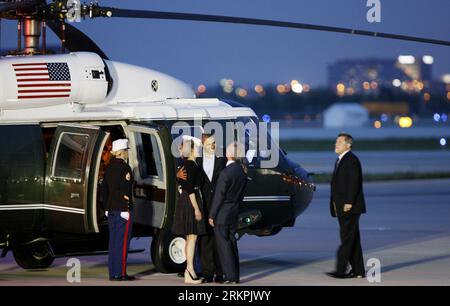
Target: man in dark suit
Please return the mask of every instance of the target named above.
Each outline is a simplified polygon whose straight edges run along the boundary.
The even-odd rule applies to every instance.
[[[214,136],[211,134],[202,134],[203,149],[202,156],[196,160],[204,175],[202,190],[204,210],[205,216],[208,216],[211,208],[215,186],[220,173],[225,167],[227,160],[225,157],[218,157],[216,154],[216,144]],[[215,240],[214,230],[208,223],[206,226],[206,235],[199,236],[199,252],[202,274],[204,282],[222,282],[222,273]]]
[[[339,156],[336,161],[331,184],[331,189],[330,210],[332,217],[337,217],[339,222],[341,244],[337,252],[337,259],[336,270],[332,272],[328,272],[327,275],[337,278],[351,278],[355,277],[360,278],[365,276],[365,268],[360,240],[359,221],[360,215],[366,212],[365,201],[363,191],[363,183],[361,163],[354,153],[352,153],[353,139],[351,135],[344,133],[340,133],[337,138],[335,145],[335,153]],[[352,270],[347,274],[347,264],[350,263]]]
[[[209,214],[209,223],[214,229],[216,244],[222,269],[224,276],[224,283],[228,284],[239,283],[239,258],[237,244],[235,235],[236,233],[239,209],[239,206],[242,201],[247,181],[247,177],[244,171],[242,164],[236,160],[238,156],[241,157],[243,152],[242,148],[238,143],[233,143],[227,146],[226,155],[228,160],[225,169],[222,170],[217,181],[212,204]]]

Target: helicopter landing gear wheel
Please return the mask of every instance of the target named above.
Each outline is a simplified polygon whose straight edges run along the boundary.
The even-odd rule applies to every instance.
[[[164,229],[160,229],[152,240],[151,247],[151,258],[157,270],[163,273],[174,273],[184,271],[186,258],[184,248],[185,250],[185,239],[182,237],[174,235],[170,230]]]
[[[13,255],[16,262],[21,268],[29,270],[36,269],[45,269],[49,267],[54,262],[54,257],[47,243],[42,243],[40,244],[16,249],[13,251]]]

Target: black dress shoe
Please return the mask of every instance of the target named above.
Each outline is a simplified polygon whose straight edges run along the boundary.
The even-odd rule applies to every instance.
[[[118,276],[119,277],[110,277],[109,280],[112,281],[122,281],[122,277]]]
[[[127,275],[123,275],[125,276],[122,276],[121,280],[124,281],[133,281],[137,279],[133,276]]]
[[[350,271],[347,275],[349,276],[346,278],[365,278],[366,274],[365,276],[365,273],[360,273],[356,274],[352,271],[354,270],[350,270]]]
[[[239,284],[239,281],[226,280],[222,282],[224,283],[222,284]]]
[[[223,277],[221,276],[216,276],[214,280],[216,283],[223,283],[224,281]]]
[[[207,276],[202,278],[202,283],[210,283],[214,282],[214,277],[212,276]]]
[[[344,279],[351,278],[351,274],[349,272],[348,274],[344,273],[339,273],[335,271],[331,272],[326,272],[326,276],[327,275],[334,278],[340,279]]]

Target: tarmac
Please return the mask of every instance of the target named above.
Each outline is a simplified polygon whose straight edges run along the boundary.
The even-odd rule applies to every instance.
[[[241,282],[239,286],[308,286],[312,285],[327,286],[345,285],[375,286],[386,285],[390,286],[403,285],[450,285],[450,179],[430,180],[379,182],[372,182],[364,184],[368,212],[361,217],[360,224],[364,257],[367,264],[368,278],[339,280],[328,277],[323,273],[334,270],[335,256],[339,241],[337,220],[330,217],[329,210],[329,187],[325,184],[319,184],[314,198],[309,208],[297,219],[294,227],[284,229],[275,236],[266,237],[244,236],[238,242],[240,252]],[[151,238],[132,240],[132,248],[145,248],[145,252],[130,254],[128,272],[139,279],[133,282],[111,282],[107,280],[107,255],[80,257],[81,266],[80,283],[70,283],[66,277],[71,267],[66,265],[69,258],[57,258],[50,268],[37,271],[26,271],[17,266],[11,254],[0,260],[0,285],[57,286],[97,285],[169,286],[184,286],[183,280],[175,274],[163,274],[156,271],[150,260],[149,249]],[[375,261],[380,263],[380,274],[376,273]]]

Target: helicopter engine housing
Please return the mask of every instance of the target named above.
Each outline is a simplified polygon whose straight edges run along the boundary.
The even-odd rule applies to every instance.
[[[102,59],[97,54],[86,52],[77,52],[66,54],[56,55],[8,56],[0,59],[0,108],[4,110],[44,107],[70,103],[89,104],[103,103],[107,95],[108,84],[105,72],[105,65]]]

